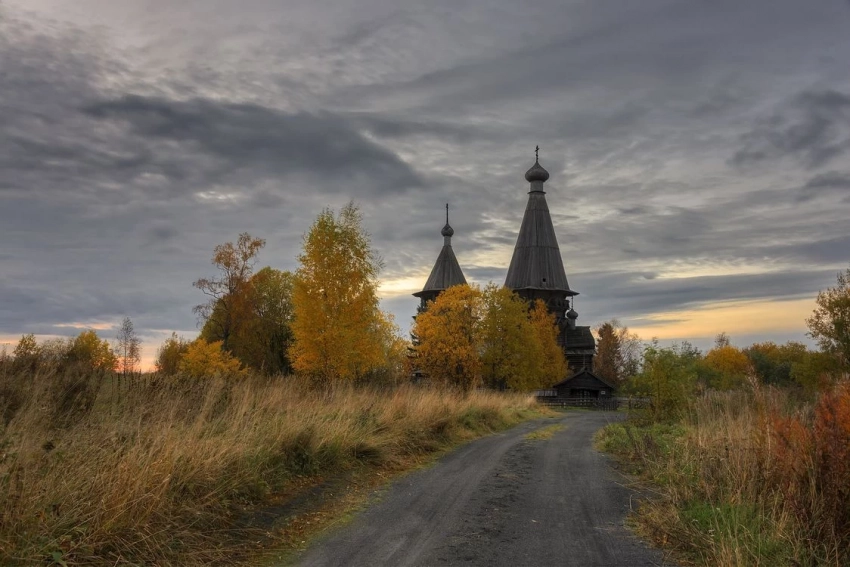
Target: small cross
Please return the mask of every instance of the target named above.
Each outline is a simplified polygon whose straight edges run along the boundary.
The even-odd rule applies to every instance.
[[[536,161],[539,161],[539,145],[537,145],[535,149],[535,153]]]
[[[448,226],[449,222],[449,205],[447,202],[446,207],[446,223]]]

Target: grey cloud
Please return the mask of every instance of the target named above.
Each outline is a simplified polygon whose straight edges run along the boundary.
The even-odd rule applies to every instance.
[[[805,91],[796,97],[787,108],[772,116],[762,120],[749,132],[742,136],[743,148],[737,151],[730,160],[733,165],[742,166],[785,157],[793,157],[810,169],[821,167],[850,150],[850,95],[834,90]]]
[[[235,171],[250,169],[254,175],[280,176],[292,173],[318,175],[337,180],[352,177],[363,177],[375,181],[378,191],[403,191],[422,185],[422,181],[412,169],[392,153],[367,140],[342,119],[332,114],[287,113],[251,104],[239,104],[197,99],[186,101],[176,101],[128,94],[120,99],[99,102],[86,106],[82,112],[99,119],[122,122],[128,125],[132,133],[144,139],[166,140],[188,145],[188,150],[216,158],[217,164],[210,173],[210,178],[229,176]]]
[[[381,116],[373,114],[357,113],[350,115],[354,123],[360,125],[377,136],[387,138],[395,138],[419,136],[431,136],[455,142],[467,142],[474,139],[480,139],[501,134],[497,128],[487,126],[440,122],[436,120],[412,120],[408,118],[390,115]]]
[[[121,207],[142,199],[166,203],[215,186],[236,186],[250,195],[254,207],[281,205],[280,190],[265,188],[252,192],[260,180],[280,182],[282,178],[319,195],[347,194],[356,197],[406,191],[426,185],[415,169],[361,133],[368,128],[358,120],[330,112],[284,112],[264,105],[198,98],[178,101],[163,95],[120,95],[121,84],[113,80],[109,89],[104,87],[104,75],[129,76],[124,64],[83,34],[67,30],[42,33],[16,21],[0,23],[0,67],[4,80],[0,100],[3,134],[0,138],[0,192],[37,199],[88,200],[93,208]]]
[[[642,215],[646,214],[651,211],[648,206],[642,205],[634,205],[634,206],[619,208],[618,212],[623,215]]]
[[[850,173],[845,173],[837,171],[830,171],[813,177],[800,188],[797,198],[800,201],[807,201],[815,198],[827,196],[836,195],[846,198],[850,197]]]

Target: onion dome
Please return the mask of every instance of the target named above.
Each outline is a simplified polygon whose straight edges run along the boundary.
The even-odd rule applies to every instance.
[[[447,222],[445,226],[443,227],[441,231],[441,235],[445,237],[452,237],[454,233],[454,231],[452,227]]]
[[[537,160],[536,160],[534,165],[525,173],[525,179],[530,182],[538,181],[543,182],[547,181],[549,178],[549,172],[542,167]]]
[[[578,318],[578,313],[571,307],[567,313],[566,312],[566,316],[568,319],[575,320]]]

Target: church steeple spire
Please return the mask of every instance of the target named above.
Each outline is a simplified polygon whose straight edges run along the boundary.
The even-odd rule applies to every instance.
[[[539,164],[539,145],[535,150],[536,159],[534,165],[525,173],[525,179],[530,183],[529,198],[504,286],[516,291],[527,300],[544,299],[551,311],[559,317],[563,317],[568,307],[566,298],[577,294],[569,286],[555,232],[542,185],[549,179],[549,173]]]
[[[428,279],[422,291],[412,294],[421,299],[423,308],[427,302],[436,298],[441,292],[450,287],[467,283],[452,248],[451,239],[454,234],[454,230],[449,223],[449,206],[447,202],[446,207],[446,223],[440,232],[444,239],[444,243]]]

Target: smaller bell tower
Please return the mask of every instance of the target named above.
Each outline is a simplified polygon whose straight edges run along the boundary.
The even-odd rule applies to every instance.
[[[454,234],[454,230],[449,223],[449,206],[447,202],[446,207],[446,223],[440,232],[444,239],[443,245],[428,279],[423,289],[413,295],[421,300],[419,310],[423,311],[427,307],[427,303],[434,300],[443,291],[455,285],[462,285],[467,283],[452,248],[451,239]]]

